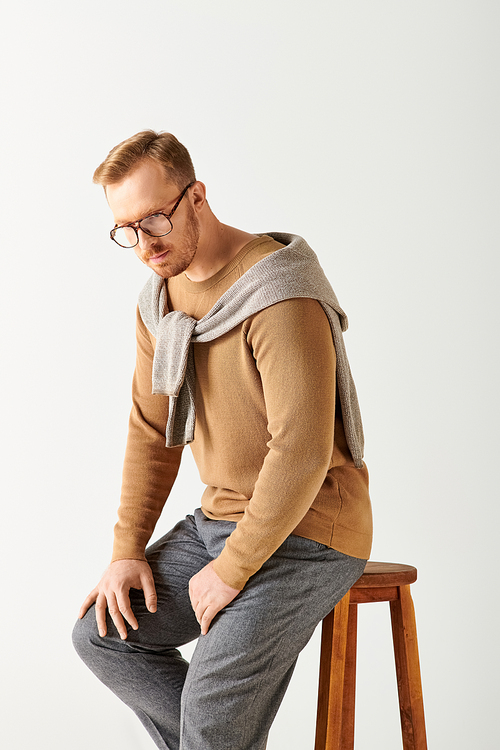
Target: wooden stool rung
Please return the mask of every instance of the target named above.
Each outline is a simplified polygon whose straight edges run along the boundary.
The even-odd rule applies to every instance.
[[[355,588],[351,589],[351,602],[359,604],[397,600],[399,597],[399,589],[396,585],[392,587],[382,588],[369,587],[371,588]]]

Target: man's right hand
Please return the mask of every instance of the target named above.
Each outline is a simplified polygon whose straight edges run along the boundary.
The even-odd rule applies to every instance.
[[[107,569],[98,585],[86,598],[79,612],[79,619],[83,617],[91,605],[95,602],[95,611],[99,634],[104,637],[107,633],[106,618],[106,610],[107,608],[122,640],[127,638],[125,619],[134,630],[138,630],[138,624],[130,603],[129,592],[131,588],[143,590],[147,608],[151,612],[156,612],[157,604],[157,599],[153,576],[149,564],[144,561],[129,559],[113,561]]]

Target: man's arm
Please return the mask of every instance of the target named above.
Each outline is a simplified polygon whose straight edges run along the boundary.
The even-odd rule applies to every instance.
[[[270,439],[268,443],[269,450],[243,517],[227,540],[221,555],[200,571],[190,582],[191,603],[205,634],[215,614],[235,598],[246,582],[274,552],[298,524],[312,504],[326,476],[332,457],[334,436],[336,359],[330,327],[325,313],[317,302],[307,299],[293,299],[273,306],[252,317],[245,325],[247,337],[263,387]]]
[[[133,405],[129,422],[129,429],[124,463],[121,498],[115,530],[112,561],[98,584],[84,601],[79,614],[80,619],[92,604],[96,602],[96,617],[100,634],[106,635],[106,608],[123,640],[127,636],[125,620],[135,629],[139,626],[130,605],[129,592],[131,588],[143,589],[149,611],[156,612],[156,594],[151,570],[145,559],[145,549],[177,475],[180,463],[182,448],[165,448],[166,418],[168,414],[168,396],[151,395],[152,369],[154,350],[151,340],[138,311],[137,316],[137,356],[133,384]]]
[[[114,530],[114,542],[112,560],[129,559],[145,560],[145,550],[174,483],[180,466],[182,447],[165,448],[165,434],[168,411],[168,396],[152,395],[152,374],[154,350],[150,335],[137,310],[137,356],[132,388],[132,398],[133,404],[130,416],[122,479],[122,487],[117,523]]]
[[[269,431],[268,451],[244,515],[226,541],[225,547],[214,563],[214,570],[226,584],[241,589],[249,579],[276,550],[302,519],[312,504],[324,481],[331,463],[334,437],[336,368],[336,358],[330,326],[325,312],[315,300],[301,298],[288,300],[274,305],[251,317],[245,325],[247,337],[262,384]]]

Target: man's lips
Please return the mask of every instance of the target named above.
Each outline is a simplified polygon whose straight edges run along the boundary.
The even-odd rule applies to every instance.
[[[166,250],[161,253],[150,257],[148,258],[148,262],[154,263],[158,263],[162,261],[168,253],[170,251]]]

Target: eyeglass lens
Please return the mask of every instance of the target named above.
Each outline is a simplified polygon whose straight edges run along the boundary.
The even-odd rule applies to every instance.
[[[172,231],[172,223],[164,214],[156,214],[142,220],[139,225],[145,232],[151,236],[158,237],[164,236]],[[113,237],[116,242],[123,247],[134,247],[138,241],[138,237],[134,227],[127,226],[125,227],[120,227],[114,230]]]

